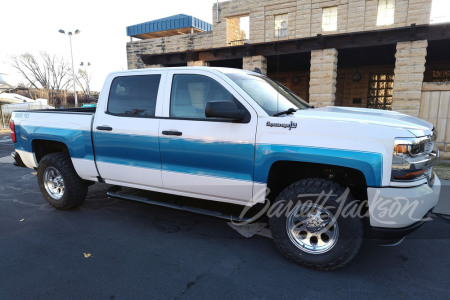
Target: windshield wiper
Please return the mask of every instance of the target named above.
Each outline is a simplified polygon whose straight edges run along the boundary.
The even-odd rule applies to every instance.
[[[288,115],[292,114],[298,110],[299,109],[292,108],[288,108],[290,109],[280,112],[279,112],[273,115],[273,117],[275,117],[286,114],[287,115]]]

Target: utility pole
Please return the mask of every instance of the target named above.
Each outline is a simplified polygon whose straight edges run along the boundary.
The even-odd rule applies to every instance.
[[[73,57],[72,42],[71,38],[73,34],[71,33],[73,32],[68,32],[67,35],[69,36],[70,44],[71,59],[72,63],[73,79],[73,86],[75,103],[75,107],[78,107],[78,102],[76,88],[76,81],[74,65]],[[59,32],[63,34],[66,34],[64,30],[60,29]],[[74,33],[75,35],[80,33],[81,32],[77,29]]]

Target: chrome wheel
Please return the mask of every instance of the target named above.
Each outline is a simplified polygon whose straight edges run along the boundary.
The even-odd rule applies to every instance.
[[[65,188],[64,184],[64,180],[61,174],[56,168],[52,167],[47,167],[44,172],[43,177],[44,185],[47,192],[52,198],[56,200],[60,200],[64,195]]]
[[[313,204],[304,204],[296,207],[291,211],[286,221],[286,228],[289,238],[296,247],[305,252],[313,254],[321,254],[326,252],[333,248],[336,244],[339,236],[339,229],[336,220],[330,211],[320,206]]]

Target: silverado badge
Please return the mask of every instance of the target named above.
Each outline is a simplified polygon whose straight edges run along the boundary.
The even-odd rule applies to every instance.
[[[289,130],[297,128],[297,123],[291,121],[290,123],[273,123],[269,121],[267,121],[266,126],[271,127],[276,127],[289,128]]]

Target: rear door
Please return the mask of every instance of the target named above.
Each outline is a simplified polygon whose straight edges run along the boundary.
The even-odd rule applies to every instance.
[[[104,95],[100,105],[97,110],[93,130],[94,146],[98,170],[103,179],[108,183],[141,188],[161,188],[162,186],[158,135],[160,120],[155,117],[161,114],[162,92],[165,80],[165,72],[150,71],[142,75],[142,72],[130,73],[110,78],[110,87],[109,95]]]
[[[252,200],[254,154],[255,156],[255,136],[257,124],[257,114],[234,89],[222,78],[207,70],[171,70],[168,75],[163,115],[166,117],[161,120],[159,135],[162,167],[163,185],[165,189],[213,200],[225,201],[242,204]],[[206,118],[204,113],[206,102],[216,100],[235,101],[239,107],[247,110],[249,116],[240,122],[225,120]]]

